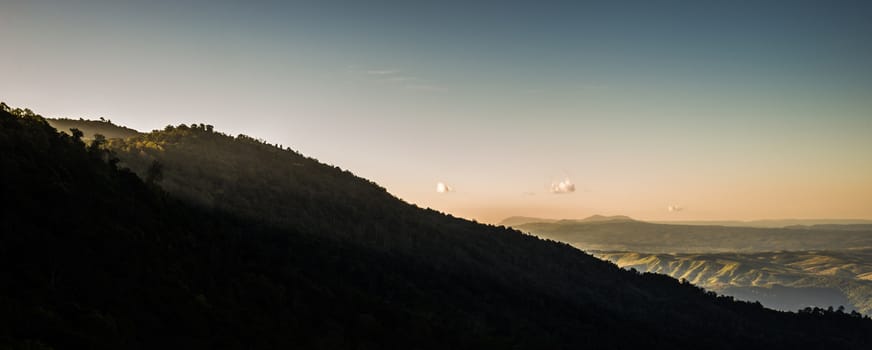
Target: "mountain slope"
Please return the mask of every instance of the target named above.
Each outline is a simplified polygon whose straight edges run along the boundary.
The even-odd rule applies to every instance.
[[[405,204],[366,180],[248,138],[232,138],[200,128],[186,133],[153,136],[176,138],[130,141],[127,156],[140,155],[142,164],[164,163],[163,177],[151,176],[148,183],[115,166],[116,160],[95,142],[86,147],[77,137],[59,134],[39,116],[3,108],[0,112],[0,190],[14,206],[1,213],[0,290],[0,347],[41,348],[273,348],[284,347],[307,348],[655,348],[863,348],[872,342],[872,321],[835,312],[786,313],[763,309],[757,304],[735,302],[664,276],[627,272],[563,244],[544,241],[512,230],[476,224]],[[190,185],[180,201],[156,188],[156,184]],[[202,174],[185,182],[183,175]],[[277,209],[265,208],[273,200]]]

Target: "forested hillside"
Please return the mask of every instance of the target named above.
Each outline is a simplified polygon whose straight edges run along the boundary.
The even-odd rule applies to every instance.
[[[180,126],[122,141],[97,139],[86,146],[80,132],[59,133],[42,118],[26,110],[13,110],[2,104],[0,114],[0,193],[9,205],[0,215],[0,348],[371,348],[441,349],[446,348],[666,348],[865,349],[872,343],[872,320],[835,311],[815,310],[797,314],[767,310],[758,304],[738,302],[661,275],[627,272],[564,244],[533,237],[508,228],[481,225],[403,203],[373,183],[289,151],[243,136],[230,138],[202,126]],[[140,177],[118,165],[130,166]]]

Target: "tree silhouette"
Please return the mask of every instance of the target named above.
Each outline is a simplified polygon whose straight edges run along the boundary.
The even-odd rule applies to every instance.
[[[153,160],[146,172],[145,182],[150,185],[155,184],[163,179],[163,165],[157,160]]]

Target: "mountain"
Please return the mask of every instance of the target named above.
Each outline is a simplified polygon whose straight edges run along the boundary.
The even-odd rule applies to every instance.
[[[845,230],[863,230],[872,231],[872,220],[852,219],[775,219],[771,220],[756,220],[748,221],[728,220],[666,221],[650,221],[650,223],[660,224],[690,226],[713,226],[736,227],[773,228],[812,229]],[[554,223],[560,221],[567,223],[576,222],[619,221],[636,221],[629,217],[621,215],[611,216],[594,215],[584,219],[551,219],[521,216],[513,216],[500,221],[499,225],[513,227],[535,223]]]
[[[591,216],[581,220],[575,222],[590,223],[597,223],[608,222],[612,223],[617,222],[629,222],[636,221],[631,218],[626,216],[620,215],[611,216],[595,215]]]
[[[872,320],[855,314],[817,309],[796,313],[768,310],[755,303],[739,302],[665,276],[626,271],[562,243],[542,240],[511,229],[482,225],[404,203],[373,183],[301,155],[244,136],[230,137],[199,126],[174,127],[121,141],[96,139],[86,146],[79,133],[60,134],[38,115],[0,105],[0,190],[9,206],[0,212],[0,348],[356,348],[510,348],[551,349],[574,348],[634,348],[793,349],[798,348],[863,349],[872,343]],[[118,166],[123,163],[139,171],[142,176]]]
[[[712,226],[661,224],[634,221],[587,222],[571,220],[563,220],[550,223],[532,223],[517,225],[513,227],[534,234],[540,237],[568,243],[580,249],[594,251],[623,251],[647,253],[697,253],[795,251],[810,250],[835,250],[859,248],[872,248],[872,230],[854,230],[836,229],[827,227],[802,229]]]
[[[504,219],[497,224],[500,225],[509,227],[521,225],[531,223],[553,223],[559,220],[553,219],[549,219],[532,217],[520,216],[513,216]]]
[[[581,223],[604,222],[619,222],[636,221],[629,217],[621,215],[609,216],[597,215],[593,215],[586,218],[578,220],[562,220],[538,218],[534,217],[516,216],[509,217],[501,221],[498,225],[513,227],[518,226],[535,223],[554,223],[558,222],[565,223]]]

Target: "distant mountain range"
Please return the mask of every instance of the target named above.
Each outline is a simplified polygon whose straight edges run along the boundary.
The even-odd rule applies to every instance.
[[[771,228],[707,225],[684,225],[651,223],[619,218],[615,220],[563,220],[551,222],[536,222],[513,225],[512,227],[541,237],[569,243],[581,249],[601,251],[625,251],[651,253],[694,253],[792,251],[813,250],[837,250],[857,248],[872,248],[872,231],[860,229],[863,226],[834,226],[792,228]]]
[[[872,220],[856,219],[770,219],[768,220],[753,220],[749,221],[727,220],[665,221],[646,221],[652,223],[679,225],[714,226],[773,228],[801,228],[824,229],[853,230],[863,230],[872,228]],[[594,215],[583,219],[553,219],[519,216],[512,216],[503,220],[498,224],[512,227],[525,224],[536,223],[553,223],[558,221],[577,222],[618,221],[637,221],[629,217],[620,215],[610,216]]]
[[[554,223],[558,222],[565,223],[587,223],[610,222],[621,222],[636,221],[629,217],[620,215],[611,216],[593,215],[583,219],[565,219],[561,220],[553,219],[546,219],[533,217],[515,216],[504,219],[498,225],[508,226],[512,227],[534,223]]]
[[[512,229],[478,224],[402,202],[374,183],[343,170],[245,135],[228,136],[202,124],[174,126],[145,134],[83,142],[81,132],[59,133],[37,114],[0,104],[0,190],[9,206],[0,212],[0,348],[44,349],[261,348],[569,349],[588,348],[713,349],[867,349],[872,342],[872,320],[855,313],[822,309],[782,312],[763,308],[759,303],[739,302],[664,275],[627,271],[562,243],[539,239]],[[92,124],[71,125],[81,131]],[[587,225],[620,224],[606,221]]]

